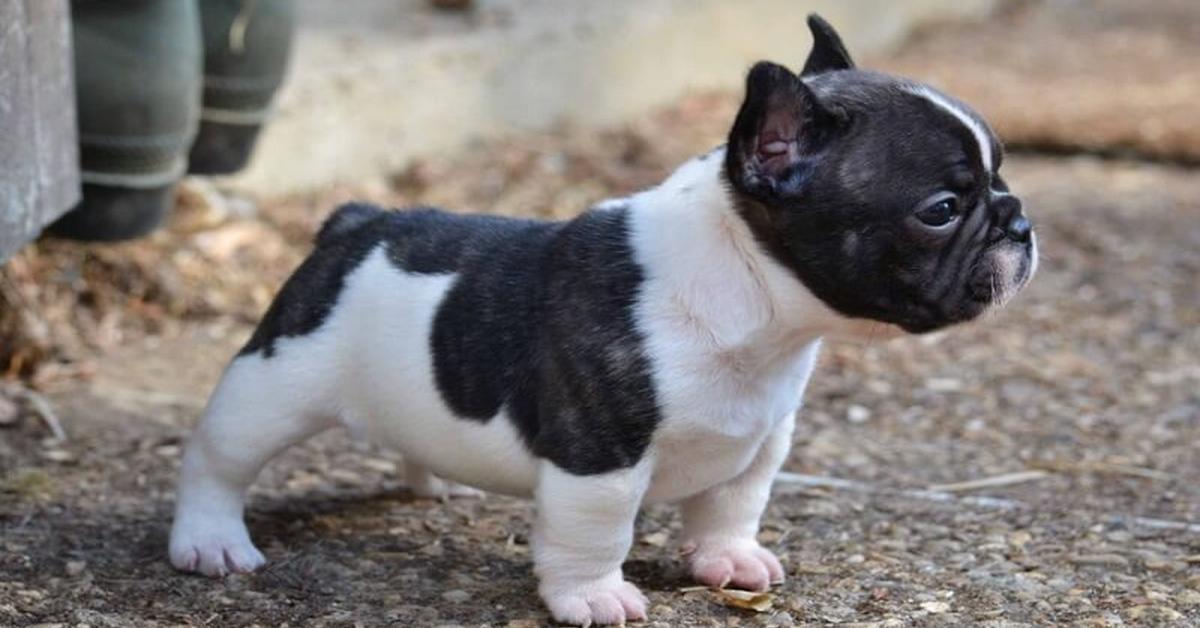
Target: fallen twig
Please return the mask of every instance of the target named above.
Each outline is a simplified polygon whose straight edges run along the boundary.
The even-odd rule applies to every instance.
[[[57,415],[53,410],[48,400],[37,392],[22,387],[17,389],[16,395],[28,403],[36,414],[51,433],[55,441],[62,442],[67,441],[67,436]]]
[[[1033,464],[1034,467],[1048,471],[1063,473],[1090,473],[1133,476],[1148,479],[1166,481],[1176,479],[1171,474],[1147,468],[1117,463],[1111,463],[1099,461],[1091,462],[1057,461],[1041,461]]]
[[[953,493],[971,491],[980,489],[1001,487],[1039,480],[1049,477],[1050,473],[1040,470],[1027,470],[961,482],[929,486],[928,490],[932,491]]]
[[[1032,506],[1017,500],[984,496],[961,496],[945,491],[886,488],[846,479],[801,474],[782,471],[776,475],[775,491],[787,494],[801,493],[815,487],[859,493],[880,495],[949,504],[959,504],[994,510],[1032,510]],[[1200,523],[1186,522],[1117,514],[1105,515],[1104,520],[1108,525],[1177,531],[1192,534],[1200,534]],[[1195,556],[1195,562],[1200,563],[1200,556]]]

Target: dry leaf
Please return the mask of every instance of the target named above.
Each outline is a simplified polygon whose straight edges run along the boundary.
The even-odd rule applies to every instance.
[[[773,605],[774,595],[769,592],[756,592],[728,589],[713,590],[719,601],[727,606],[749,610],[761,613],[770,609]]]
[[[662,547],[667,543],[669,536],[667,532],[663,531],[658,531],[644,535],[641,539],[641,542],[648,545],[656,547]]]

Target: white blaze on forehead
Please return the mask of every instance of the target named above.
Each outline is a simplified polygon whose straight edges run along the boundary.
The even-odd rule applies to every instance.
[[[948,112],[961,122],[971,132],[979,147],[982,164],[986,172],[992,172],[992,147],[989,133],[977,119],[965,111],[960,106],[933,90],[921,85],[907,86],[907,91],[928,100],[938,107]]]

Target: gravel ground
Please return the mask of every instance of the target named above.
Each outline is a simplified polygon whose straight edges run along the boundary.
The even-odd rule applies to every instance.
[[[1010,309],[977,324],[936,336],[830,349],[813,381],[788,469],[798,475],[781,484],[766,520],[762,540],[783,555],[790,577],[764,613],[725,608],[707,592],[680,592],[688,583],[670,533],[679,523],[671,508],[653,508],[642,518],[627,572],[651,595],[653,626],[861,623],[877,625],[1185,625],[1200,622],[1200,391],[1200,181],[1188,170],[1082,159],[1015,159],[1007,166],[1014,189],[1023,192],[1037,222],[1045,256],[1038,278]],[[48,395],[70,438],[55,443],[32,414],[0,433],[4,483],[0,487],[0,626],[52,622],[98,626],[196,624],[229,625],[542,625],[546,618],[535,598],[527,545],[530,504],[500,497],[443,503],[410,498],[388,452],[358,450],[333,433],[273,463],[254,492],[248,521],[271,564],[263,573],[216,582],[175,574],[163,556],[180,441],[224,361],[248,329],[243,323],[216,320],[184,325],[177,334],[143,337],[107,353],[94,378]],[[980,488],[952,485],[985,477],[999,484]]]
[[[1200,233],[1200,178],[1189,168],[1082,158],[1055,158],[1010,157],[1004,169],[1035,220],[1044,254],[1038,277],[1009,309],[976,324],[938,335],[883,343],[829,346],[810,388],[791,457],[766,519],[761,541],[781,554],[790,575],[761,613],[727,607],[709,592],[691,591],[675,545],[676,513],[656,506],[642,517],[627,572],[652,598],[651,626],[871,625],[875,626],[1200,625]],[[716,143],[733,112],[729,95],[695,97],[662,114],[609,133],[562,132],[480,146],[460,157],[420,163],[388,180],[255,206],[193,184],[170,228],[138,243],[98,249],[45,241],[15,257],[0,277],[0,367],[43,393],[35,397],[13,383],[0,393],[0,626],[312,625],[317,626],[542,626],[548,621],[536,597],[528,550],[529,503],[500,497],[444,503],[410,497],[391,453],[354,447],[340,433],[323,436],[273,462],[252,492],[248,524],[271,563],[262,573],[216,581],[176,574],[165,561],[165,546],[180,446],[216,378],[332,203],[355,196],[393,204],[431,202],[510,213],[567,216],[590,201],[650,184],[681,158]],[[68,440],[55,440],[38,410],[43,398],[62,424]]]

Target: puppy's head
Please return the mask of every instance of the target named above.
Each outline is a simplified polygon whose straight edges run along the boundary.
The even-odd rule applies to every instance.
[[[925,85],[904,78],[857,70],[834,29],[815,15],[808,18],[815,44],[800,75],[768,61],[755,65],[748,75],[745,98],[729,137],[725,168],[739,211],[765,249],[825,303],[844,316],[892,323],[910,332],[924,332],[969,320],[991,307],[1001,305],[1026,284],[1036,267],[1036,246],[1031,224],[999,173],[1003,149],[986,122],[966,105]]]

